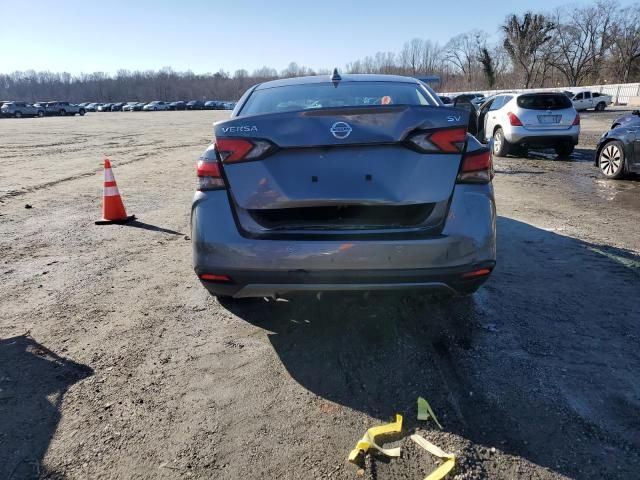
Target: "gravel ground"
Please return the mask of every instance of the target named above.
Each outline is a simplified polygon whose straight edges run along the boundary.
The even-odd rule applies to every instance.
[[[421,479],[439,463],[408,439],[415,431],[458,458],[450,479],[636,479],[640,468],[640,302],[640,181],[604,181],[591,162],[593,143],[619,112],[584,113],[582,142],[571,161],[560,161],[547,152],[531,152],[527,159],[497,159],[495,184],[498,208],[498,265],[490,280],[473,298],[451,301],[414,294],[300,296],[277,302],[255,301],[238,306],[222,305],[201,287],[192,271],[188,218],[194,180],[194,161],[211,139],[211,122],[224,117],[224,112],[105,113],[76,117],[0,120],[0,479],[328,478]],[[345,461],[348,453],[368,427],[392,420],[397,412],[404,415],[404,431],[385,443],[403,447],[400,460],[368,456],[360,468]],[[100,212],[103,155],[109,155],[127,208],[140,220],[127,226],[94,226]],[[444,428],[416,420],[416,397],[427,397]]]

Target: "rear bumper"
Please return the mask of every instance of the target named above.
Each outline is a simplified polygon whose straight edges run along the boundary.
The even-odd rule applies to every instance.
[[[505,131],[505,138],[511,144],[530,147],[551,147],[562,144],[568,144],[577,145],[579,140],[579,135],[580,131],[579,126],[574,126],[568,129],[556,130],[533,130],[522,127],[512,127],[510,131]]]
[[[454,192],[446,222],[441,234],[433,237],[412,239],[341,240],[293,240],[289,239],[269,240],[243,237],[235,225],[226,191],[198,192],[194,199],[191,222],[194,269],[198,275],[205,273],[230,276],[231,283],[203,282],[206,288],[214,294],[242,297],[268,296],[297,291],[350,290],[368,290],[422,288],[454,291],[460,293],[470,293],[483,283],[487,276],[470,279],[462,277],[464,273],[483,268],[493,269],[496,256],[495,207],[491,185],[458,185]]]

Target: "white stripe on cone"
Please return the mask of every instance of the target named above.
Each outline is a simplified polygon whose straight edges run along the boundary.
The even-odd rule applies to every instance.
[[[108,182],[115,181],[115,178],[112,172],[112,168],[108,168],[104,170],[104,178],[105,182]]]
[[[110,186],[108,187],[104,187],[104,196],[106,197],[115,196],[120,196],[117,186]]]

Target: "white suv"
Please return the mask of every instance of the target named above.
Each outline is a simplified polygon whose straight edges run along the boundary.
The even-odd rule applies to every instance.
[[[578,141],[580,130],[580,118],[571,101],[563,92],[534,92],[532,93],[504,93],[489,99],[482,104],[478,112],[478,138],[486,142],[493,138],[493,153],[497,156],[505,156],[510,153],[526,154],[527,148],[554,148],[559,157],[569,157]]]

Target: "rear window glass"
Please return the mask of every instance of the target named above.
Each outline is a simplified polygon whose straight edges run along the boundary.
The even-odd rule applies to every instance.
[[[572,107],[572,102],[565,94],[530,94],[528,95],[522,95],[518,97],[517,102],[518,107],[525,109],[540,110],[552,110],[563,109]]]
[[[334,107],[352,107],[399,104],[410,105],[436,105],[417,84],[386,82],[340,82],[336,88],[331,82],[325,83],[282,86],[254,91],[248,99],[241,111],[241,115],[249,115]]]

